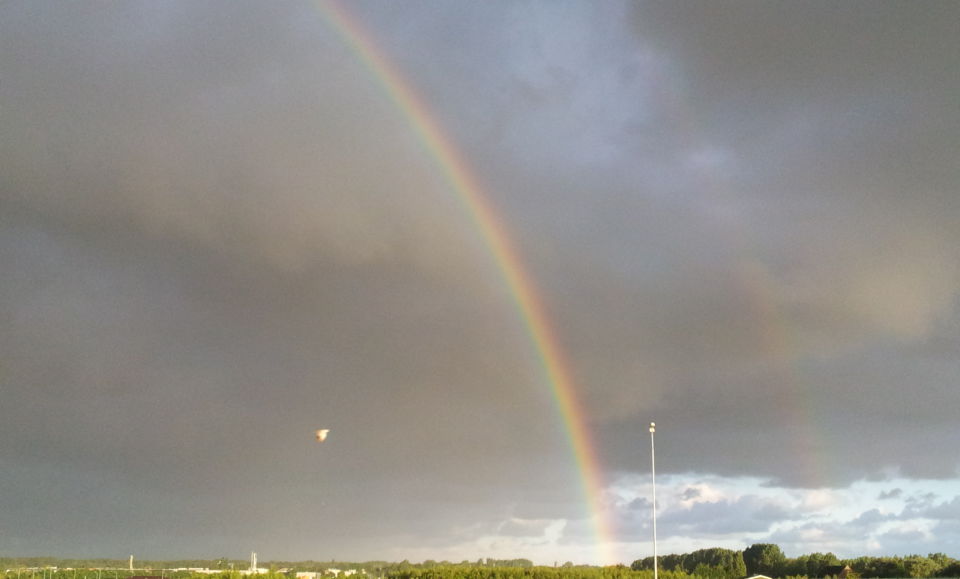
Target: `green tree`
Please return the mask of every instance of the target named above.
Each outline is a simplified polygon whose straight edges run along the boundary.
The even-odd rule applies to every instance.
[[[904,558],[904,567],[909,576],[915,578],[925,578],[934,577],[940,569],[936,562],[927,557],[916,555],[912,555]]]
[[[937,553],[932,553],[928,554],[928,558],[935,562],[938,566],[938,569],[941,570],[951,564],[955,562],[955,560],[944,553],[939,552]]]
[[[824,567],[839,565],[839,559],[832,553],[827,553],[812,553],[807,555],[806,570],[805,574],[809,577],[824,577],[823,571]]]
[[[684,567],[684,559],[686,558],[686,554],[669,554],[659,558],[659,568],[664,570],[683,571]]]
[[[779,546],[775,544],[760,543],[749,546],[743,553],[743,558],[746,568],[746,575],[762,574],[772,577],[781,576],[786,558]]]
[[[747,574],[742,552],[719,548],[710,548],[692,552],[683,559],[683,565],[685,570],[695,575],[708,576],[703,573],[708,573],[707,568],[715,568],[721,577],[732,579],[743,577]],[[714,572],[710,571],[709,576],[714,576]],[[701,570],[698,574],[697,569]]]
[[[945,566],[939,571],[938,576],[941,577],[946,577],[955,578],[960,577],[960,561],[953,560]]]

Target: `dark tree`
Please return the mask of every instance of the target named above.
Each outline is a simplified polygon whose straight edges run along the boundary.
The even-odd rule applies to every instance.
[[[774,544],[761,543],[752,545],[743,551],[743,558],[746,568],[746,574],[751,575],[760,574],[775,577],[781,576],[786,561],[786,557],[778,545]]]

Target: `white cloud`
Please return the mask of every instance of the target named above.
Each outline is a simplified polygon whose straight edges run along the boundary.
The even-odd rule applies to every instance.
[[[842,557],[877,552],[897,552],[904,555],[907,536],[923,539],[921,544],[933,551],[946,549],[957,537],[943,525],[958,518],[960,497],[935,503],[934,498],[958,481],[896,479],[881,481],[858,481],[844,488],[803,490],[775,487],[761,479],[690,475],[658,476],[658,535],[667,547],[660,552],[688,552],[708,545],[741,549],[757,542],[777,542],[790,556],[819,551],[831,551]],[[641,541],[650,537],[652,511],[648,499],[653,491],[649,482],[629,476],[616,481],[608,492],[621,497],[620,538]],[[902,491],[894,493],[877,506],[875,497],[893,485]]]

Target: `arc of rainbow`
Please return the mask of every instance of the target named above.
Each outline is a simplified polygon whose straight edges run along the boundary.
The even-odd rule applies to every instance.
[[[444,133],[424,101],[379,48],[360,23],[342,6],[334,0],[328,0],[318,3],[327,20],[362,62],[408,120],[411,127],[440,168],[452,189],[462,201],[481,235],[502,275],[539,358],[563,422],[579,473],[587,507],[594,526],[599,559],[604,563],[613,562],[609,552],[613,537],[612,527],[599,501],[603,488],[601,472],[595,447],[567,364],[550,323],[544,305],[534,281],[526,269],[504,226],[503,221],[485,195],[475,175],[455,145]]]

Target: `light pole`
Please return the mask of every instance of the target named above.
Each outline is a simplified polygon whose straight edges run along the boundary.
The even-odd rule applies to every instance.
[[[651,473],[653,489],[653,561],[654,579],[658,579],[657,543],[656,530],[656,490],[655,467],[655,448],[654,443],[655,423],[651,421],[649,429],[651,440]]]

